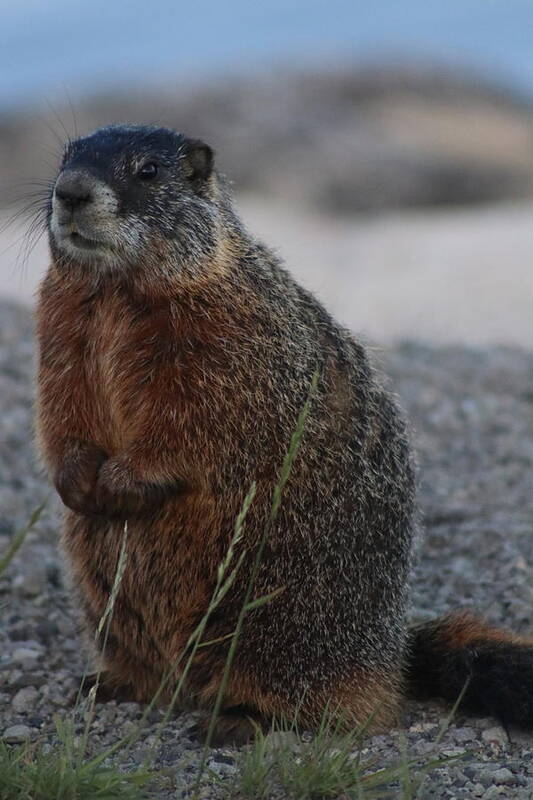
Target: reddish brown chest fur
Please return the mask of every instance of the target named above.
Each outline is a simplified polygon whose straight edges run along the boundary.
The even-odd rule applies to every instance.
[[[169,311],[148,314],[135,308],[123,297],[115,293],[94,300],[80,324],[84,352],[83,359],[88,400],[87,407],[93,413],[90,422],[94,438],[111,456],[129,447],[142,432],[149,409],[145,405],[151,401],[145,397],[155,380],[155,370],[158,362],[173,355],[174,379],[169,387],[159,386],[161,392],[170,392],[175,387],[180,366],[176,351],[177,326]]]
[[[92,295],[78,287],[49,282],[43,284],[38,314],[38,336],[40,348],[38,425],[42,450],[53,472],[60,465],[65,442],[73,438],[96,444],[111,457],[125,457],[143,481],[156,482],[183,478],[189,488],[183,493],[169,499],[156,515],[147,520],[129,520],[128,564],[117,605],[115,634],[122,641],[132,641],[143,661],[153,664],[161,658],[153,642],[165,656],[179,652],[207,605],[216,568],[223,555],[247,485],[218,499],[210,477],[220,472],[220,461],[233,443],[220,447],[222,429],[216,418],[226,406],[225,422],[231,419],[229,385],[235,373],[232,363],[234,327],[225,313],[214,314],[207,301],[151,303],[139,302],[119,289],[107,288]],[[63,539],[88,617],[95,626],[105,606],[115,573],[122,527],[118,524],[91,521],[69,512]]]
[[[38,318],[38,329],[41,352],[40,384],[64,409],[62,422],[68,430],[66,435],[85,435],[111,455],[121,452],[143,439],[148,439],[162,448],[173,448],[176,458],[185,447],[190,457],[209,446],[209,434],[217,435],[213,422],[231,393],[225,391],[233,373],[232,344],[238,326],[219,308],[215,314],[201,302],[139,302],[118,288],[104,288],[92,296],[79,287],[44,284]],[[188,471],[197,466],[189,460]]]

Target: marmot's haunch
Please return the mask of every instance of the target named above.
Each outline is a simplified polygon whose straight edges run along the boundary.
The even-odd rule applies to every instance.
[[[266,545],[252,596],[277,595],[246,615],[225,695],[217,733],[241,740],[273,718],[298,716],[302,725],[316,727],[326,706],[352,726],[372,716],[374,727],[393,724],[403,694],[415,692],[456,700],[469,678],[463,701],[465,709],[498,715],[505,723],[533,725],[533,645],[459,613],[408,633],[405,614],[414,528],[413,470],[403,422],[393,401],[381,387],[363,349],[310,294],[295,283],[271,251],[248,234],[233,209],[226,184],[214,168],[212,151],[205,143],[160,127],[112,126],[69,144],[49,201],[48,223],[52,262],[40,288],[38,311],[38,433],[42,452],[66,509],[63,543],[89,631],[94,632],[105,609],[116,571],[124,520],[128,520],[128,556],[103,657],[106,689],[148,702],[205,613],[243,501],[253,480],[258,484],[236,555],[246,552],[234,585],[209,619],[203,639],[212,643],[199,649],[185,686],[189,700],[209,710],[219,689],[229,645],[270,508],[281,465],[315,372],[320,375],[299,449]]]

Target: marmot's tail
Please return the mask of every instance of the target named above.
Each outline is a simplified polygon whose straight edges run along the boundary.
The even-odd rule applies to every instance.
[[[533,640],[522,639],[500,629],[491,627],[467,612],[457,612],[431,622],[414,627],[410,632],[410,648],[407,667],[408,689],[411,696],[419,698],[440,697],[454,703],[465,690],[460,707],[466,711],[498,718],[504,726],[513,725],[533,729]]]

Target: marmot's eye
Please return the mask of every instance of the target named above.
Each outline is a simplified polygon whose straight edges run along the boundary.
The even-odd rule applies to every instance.
[[[150,161],[143,164],[138,170],[137,175],[140,179],[145,180],[150,180],[156,177],[158,173],[158,167],[157,163],[153,161]]]

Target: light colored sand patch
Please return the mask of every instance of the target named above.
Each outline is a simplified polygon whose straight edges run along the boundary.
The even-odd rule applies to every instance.
[[[414,338],[436,342],[517,344],[533,348],[533,205],[506,205],[473,209],[389,214],[381,217],[338,222],[312,215],[300,216],[289,208],[268,206],[249,200],[243,206],[244,217],[250,228],[276,247],[298,279],[322,298],[341,322],[377,341],[386,342],[401,338]]]
[[[239,205],[249,229],[276,248],[298,280],[317,294],[344,324],[378,342],[388,342],[401,338],[417,338],[436,342],[501,343],[533,347],[533,204],[509,205],[430,212],[403,212],[376,217],[335,220],[299,210],[282,203],[273,204],[254,197],[243,197]],[[38,281],[47,265],[47,250],[44,236],[31,253],[25,265],[17,261],[19,230],[12,229],[0,234],[0,294],[30,302]]]

